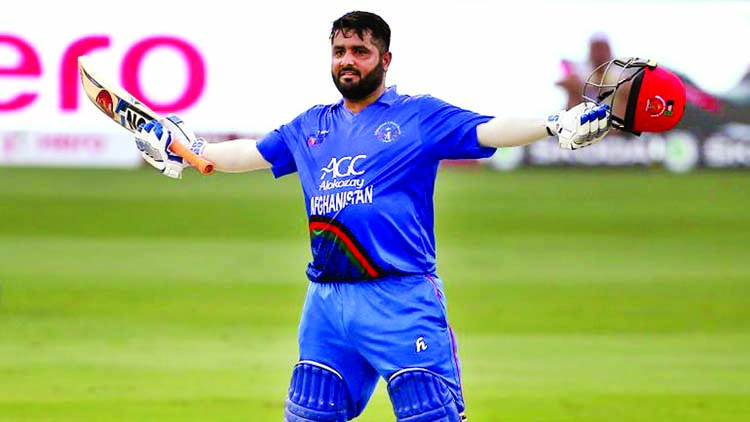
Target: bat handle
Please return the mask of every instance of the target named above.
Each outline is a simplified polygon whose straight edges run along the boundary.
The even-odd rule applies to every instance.
[[[215,167],[213,163],[201,157],[193,152],[181,142],[175,140],[175,141],[170,144],[170,150],[181,157],[186,160],[194,167],[204,175],[209,175],[213,173],[215,169]]]

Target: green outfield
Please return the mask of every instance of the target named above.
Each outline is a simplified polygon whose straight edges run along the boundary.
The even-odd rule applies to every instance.
[[[449,168],[440,172],[436,194],[439,273],[446,283],[451,321],[458,338],[470,421],[748,421],[750,415],[750,171],[702,171],[680,176],[653,169],[530,169],[509,173],[472,168]],[[280,421],[291,367],[296,359],[296,325],[306,286],[303,273],[309,254],[302,196],[294,176],[274,181],[268,173],[200,177],[192,172],[181,181],[166,179],[149,170],[0,169],[0,421]],[[382,383],[360,421],[391,421],[393,416]]]

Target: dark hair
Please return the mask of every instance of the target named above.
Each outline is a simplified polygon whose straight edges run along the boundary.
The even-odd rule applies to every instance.
[[[331,43],[337,33],[342,32],[347,38],[352,31],[361,38],[364,39],[364,33],[370,31],[372,36],[373,42],[378,45],[382,53],[389,52],[391,33],[389,25],[379,16],[373,13],[361,11],[353,11],[344,15],[333,22],[330,37]]]

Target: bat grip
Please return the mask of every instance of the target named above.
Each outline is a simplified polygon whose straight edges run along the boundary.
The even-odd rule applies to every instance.
[[[180,156],[187,161],[200,172],[205,175],[209,175],[213,173],[215,169],[215,167],[213,163],[201,157],[193,152],[181,142],[175,140],[175,141],[170,144],[169,149],[174,153]]]

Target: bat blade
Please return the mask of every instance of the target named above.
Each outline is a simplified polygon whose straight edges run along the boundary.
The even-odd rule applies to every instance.
[[[134,134],[140,126],[151,120],[161,118],[158,114],[119,86],[104,79],[94,71],[86,56],[78,56],[78,66],[82,87],[89,100],[103,113],[113,121]],[[195,154],[179,141],[174,141],[169,148],[173,153],[180,155],[203,174],[211,174],[214,170],[213,163]]]
[[[116,86],[95,73],[86,56],[79,56],[78,61],[78,67],[83,88],[87,96],[104,114],[117,123],[132,132],[137,131],[139,126],[153,119],[159,118],[158,114],[154,112],[144,104],[125,91],[120,89]]]

